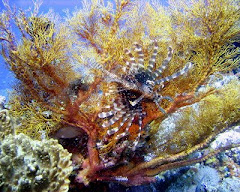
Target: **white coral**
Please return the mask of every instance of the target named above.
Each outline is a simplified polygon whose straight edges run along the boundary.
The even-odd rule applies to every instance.
[[[41,192],[56,191],[67,192],[69,188],[69,184],[70,182],[68,178],[72,171],[71,154],[59,144],[58,144],[57,140],[52,139],[43,141],[33,140],[29,137],[23,134],[20,134],[15,136],[11,135],[6,136],[0,144],[0,180],[1,186],[4,191],[24,191]]]

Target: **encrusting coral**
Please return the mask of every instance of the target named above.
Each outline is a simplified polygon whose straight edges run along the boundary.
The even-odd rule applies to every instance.
[[[9,110],[5,109],[1,109],[3,110],[0,110],[0,137],[1,141],[6,135],[13,134],[14,132],[14,126],[12,118],[9,114]]]
[[[1,141],[0,146],[0,187],[1,191],[11,191],[38,192],[56,191],[67,192],[69,188],[69,182],[70,182],[68,178],[71,173],[73,169],[71,159],[71,154],[53,139],[40,141],[33,140],[29,137],[23,134],[17,135],[11,135],[7,136]]]
[[[117,0],[113,3],[95,0],[89,1],[83,0],[83,7],[72,15],[68,14],[65,21],[61,21],[51,12],[45,15],[38,14],[39,3],[34,1],[35,9],[31,14],[13,9],[4,1],[6,9],[2,11],[0,19],[0,38],[2,45],[2,54],[9,67],[14,73],[19,82],[15,87],[16,92],[12,98],[10,113],[17,118],[24,119],[25,124],[17,130],[39,139],[42,131],[49,137],[58,130],[61,138],[82,138],[80,143],[69,150],[74,153],[73,162],[79,169],[75,176],[75,182],[86,185],[94,181],[113,181],[130,185],[136,185],[154,181],[154,175],[162,171],[183,166],[201,161],[220,151],[234,146],[230,145],[212,151],[197,159],[193,159],[189,155],[200,149],[205,149],[218,133],[222,132],[232,124],[239,122],[239,115],[238,79],[219,91],[216,87],[210,87],[200,92],[201,86],[207,86],[212,76],[230,71],[239,66],[239,25],[240,9],[239,0],[187,0],[169,1],[169,7],[163,7],[156,1],[143,1]],[[183,116],[174,132],[167,132],[165,127],[160,126],[163,120],[176,111],[180,111]],[[154,133],[166,133],[167,141],[159,147],[155,140]],[[200,107],[196,113],[187,107],[196,104]],[[10,26],[14,26],[19,30],[19,34],[15,35]],[[214,112],[208,107],[217,104]],[[146,160],[146,155],[154,154],[151,159]],[[68,129],[73,135],[64,136]],[[191,122],[194,118],[195,122],[193,129]],[[213,121],[210,117],[217,116]]]

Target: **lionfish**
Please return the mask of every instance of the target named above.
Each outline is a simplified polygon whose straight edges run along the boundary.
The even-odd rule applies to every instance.
[[[173,49],[169,46],[167,56],[160,67],[156,68],[156,60],[158,49],[158,44],[155,40],[153,44],[154,46],[153,51],[146,69],[144,66],[144,54],[141,45],[135,42],[132,51],[128,49],[125,50],[126,55],[129,57],[123,70],[125,74],[121,76],[107,71],[105,69],[104,73],[116,84],[117,90],[114,90],[120,95],[113,102],[113,104],[104,107],[106,110],[98,114],[98,117],[105,120],[102,125],[102,127],[108,129],[102,140],[98,144],[98,148],[104,148],[113,136],[117,144],[116,145],[112,156],[119,157],[121,152],[122,152],[127,148],[132,150],[130,151],[135,151],[140,139],[142,133],[144,116],[147,115],[143,108],[143,102],[153,102],[162,113],[166,113],[164,109],[160,105],[161,100],[165,99],[172,101],[173,99],[168,96],[163,96],[159,93],[164,86],[163,83],[174,79],[187,72],[193,64],[189,61],[182,69],[171,75],[161,79],[161,75],[168,65],[173,55]],[[136,121],[139,129],[136,137],[134,141],[130,142],[127,138],[130,134],[129,130]],[[110,89],[108,94],[115,91]]]

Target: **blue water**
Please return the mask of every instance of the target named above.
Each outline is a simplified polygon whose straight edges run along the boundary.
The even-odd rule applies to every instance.
[[[8,69],[2,58],[0,60],[0,95],[5,96],[7,99],[8,95],[8,92],[12,90],[11,89],[14,83],[15,79],[13,73],[8,70]]]
[[[82,1],[71,0],[65,1],[67,0],[43,0],[43,2],[40,8],[39,12],[42,13],[47,13],[49,9],[52,9],[63,17],[65,14],[63,10],[69,9],[70,13],[71,12],[77,7],[81,8],[82,4]],[[13,74],[7,68],[1,55],[0,56],[0,95],[5,96],[7,99],[8,93],[11,89],[15,79]],[[9,1],[11,6],[15,5],[18,8],[25,10],[29,8],[33,8],[33,4],[32,0],[11,0]],[[5,8],[3,4],[2,0],[0,0],[0,12]],[[13,31],[17,34],[19,32],[15,31]]]

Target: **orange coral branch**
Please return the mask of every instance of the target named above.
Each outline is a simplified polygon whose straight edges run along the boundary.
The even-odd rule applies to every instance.
[[[174,112],[180,108],[184,106],[190,105],[196,102],[196,100],[190,102],[190,100],[194,98],[195,97],[193,93],[189,93],[189,94],[184,96],[182,95],[178,96],[175,98],[173,103],[166,109],[166,113],[169,114]],[[148,103],[143,107],[147,108],[147,115],[144,119],[143,121],[143,125],[145,126],[154,120],[159,118],[163,118],[165,115],[160,111],[158,109],[155,105],[154,103]]]
[[[66,109],[66,113],[67,111],[68,115],[66,115],[66,119],[70,122],[72,122],[79,121],[78,115],[80,112],[82,119],[81,117],[81,121],[86,122],[90,121],[89,120],[88,116],[84,113],[79,110],[79,106],[84,102],[96,91],[97,87],[102,80],[101,78],[96,78],[93,84],[92,83],[88,90],[89,91],[81,91],[81,90],[78,92],[77,99],[76,99],[73,104],[69,99]]]
[[[157,168],[151,169],[153,170],[149,169],[144,173],[148,176],[153,176],[157,174],[158,173],[168,170],[180,167],[182,167],[204,161],[217,154],[223,151],[236,147],[235,145],[228,145],[230,146],[223,147],[219,149],[209,152],[205,155],[199,158],[194,159],[180,160],[178,158],[178,161],[170,163],[171,162],[167,162],[167,164],[162,165]]]
[[[56,71],[54,67],[50,65],[44,65],[42,68],[44,72],[44,73],[53,78],[56,83],[62,88],[66,88],[68,85],[68,83],[65,78],[58,76],[55,71]]]
[[[172,113],[176,111],[178,109],[184,106],[190,105],[196,102],[187,102],[190,100],[194,98],[194,93],[190,93],[186,95],[181,95],[177,96],[172,105],[166,110],[168,114],[169,113]]]

